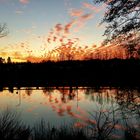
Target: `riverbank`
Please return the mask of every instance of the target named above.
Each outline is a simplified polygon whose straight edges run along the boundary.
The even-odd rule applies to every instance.
[[[111,60],[99,60],[77,61],[70,61],[54,62],[32,63],[16,63],[4,64],[0,64],[0,82],[2,86],[20,86],[20,87],[24,86],[28,84],[28,86],[118,86],[139,87],[140,85],[140,60],[127,60],[113,59]]]

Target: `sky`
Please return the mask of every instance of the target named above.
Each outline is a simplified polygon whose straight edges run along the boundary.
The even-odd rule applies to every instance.
[[[92,0],[0,0],[0,23],[6,23],[8,28],[9,32],[8,36],[0,39],[0,51],[1,55],[5,56],[10,55],[16,54],[16,55],[20,54],[25,55],[33,55],[38,56],[42,54],[45,47],[45,52],[55,47],[60,45],[64,40],[77,40],[80,46],[91,46],[95,45],[99,46],[103,40],[103,34],[105,29],[105,25],[99,25],[99,24],[103,18],[104,13],[105,9],[105,4],[95,5]]]

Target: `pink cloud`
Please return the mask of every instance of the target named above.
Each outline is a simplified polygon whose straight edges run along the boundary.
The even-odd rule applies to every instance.
[[[104,4],[99,7],[94,6],[91,4],[84,2],[83,5],[83,7],[93,11],[97,13],[101,11],[105,8],[105,4]]]
[[[20,3],[24,4],[28,4],[29,2],[29,0],[19,0]]]
[[[91,10],[95,10],[96,12],[97,8],[96,7],[88,3],[84,2],[83,4],[84,8],[87,8]]]
[[[85,14],[80,17],[82,19],[80,20],[85,20],[85,21],[90,19],[93,18],[93,14],[92,13],[88,13],[86,14]]]
[[[77,28],[75,28],[74,32],[75,30],[75,32],[79,31],[79,29],[83,28],[88,21],[94,17],[94,14],[92,13],[88,13],[86,14],[85,14],[79,17],[76,22],[77,26]]]
[[[78,17],[82,16],[84,12],[82,11],[84,10],[78,9],[80,10],[74,9],[76,10],[71,10],[70,12],[70,16]]]

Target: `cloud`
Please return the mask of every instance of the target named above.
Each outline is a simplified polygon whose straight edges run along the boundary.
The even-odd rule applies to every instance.
[[[97,7],[94,6],[88,3],[84,2],[83,5],[83,7],[91,10],[97,11]]]
[[[68,38],[68,34],[69,36],[74,30],[74,32],[78,32],[81,28],[83,28],[88,21],[94,17],[94,12],[92,11],[88,12],[84,11],[83,7],[79,9],[72,9],[68,12],[69,14],[72,18],[70,21],[64,24],[59,23],[55,24],[53,28],[50,31],[48,35],[47,37],[46,35],[45,41],[48,46],[48,44],[50,45],[55,42],[61,44],[59,45],[65,44],[67,43],[66,38]],[[85,3],[85,7],[86,6],[88,7],[88,3],[87,6]],[[64,2],[68,2],[67,0]],[[53,46],[55,46],[55,45],[54,43]],[[68,46],[70,44],[69,42]],[[58,44],[56,45],[57,47],[58,45]]]
[[[72,28],[75,23],[75,20],[70,21],[68,24],[66,24],[64,28],[64,32],[67,34],[69,33],[71,28]]]
[[[76,21],[77,26],[76,27],[74,30],[75,32],[79,31],[79,29],[83,28],[88,21],[94,17],[94,14],[92,13],[87,13],[79,17]]]
[[[81,9],[75,9],[70,11],[70,16],[79,17],[83,15],[84,11]]]
[[[76,20],[72,20],[68,22],[69,23],[63,24],[57,23],[50,31],[48,35],[44,40],[46,42],[47,40],[47,44],[50,44],[55,42],[60,44],[65,43],[66,43],[66,39],[70,32],[70,31],[76,23]],[[58,47],[58,44],[57,45]]]
[[[65,34],[71,33],[70,32],[70,31],[73,27],[74,26],[75,26],[74,31],[77,31],[75,32],[79,31],[80,28],[84,27],[84,26],[86,22],[94,17],[94,14],[92,13],[87,13],[80,15],[79,13],[79,16],[78,16],[74,19],[70,21],[70,22],[65,25],[64,30]]]
[[[90,19],[93,18],[93,13],[89,13],[85,14],[80,17],[82,19],[80,20],[85,20],[85,21]]]
[[[28,4],[29,2],[29,0],[19,0],[20,3],[24,4]]]
[[[102,5],[98,7],[94,6],[91,4],[84,2],[83,5],[83,7],[93,11],[97,13],[103,10],[106,6],[107,5],[103,4]]]
[[[69,15],[72,17],[73,21],[72,21],[68,24],[65,26],[65,32],[68,33],[69,33],[70,29],[74,26],[72,25],[75,25],[75,28],[73,28],[76,33],[77,31],[78,33],[79,29],[83,28],[86,23],[91,19],[93,18],[95,14],[94,15],[93,9],[96,10],[97,8],[93,6],[88,3],[84,3],[83,2],[84,10],[82,6],[80,9],[72,9],[69,11]],[[88,9],[86,8],[90,9],[90,12],[87,12],[87,10],[85,10],[85,8]]]
[[[60,33],[63,29],[62,24],[59,23],[54,26],[56,27],[54,27],[58,35],[60,34]]]
[[[35,62],[43,62],[41,61],[45,60],[45,58],[34,56],[29,56],[25,58],[26,61]]]
[[[94,15],[93,13],[88,13],[82,14],[83,12],[80,13],[80,11],[79,11],[79,15],[77,10],[76,12],[74,11],[72,15],[75,15],[76,13],[77,16],[73,19],[68,22],[69,23],[64,24],[58,23],[53,27],[49,33],[49,34],[45,40],[46,40],[48,45],[49,44],[56,42],[58,43],[58,41],[61,45],[63,43],[69,45],[71,46],[72,44],[73,43],[68,41],[69,43],[67,44],[67,43],[66,39],[71,32],[74,31],[76,32],[84,26],[88,20],[92,19]],[[76,41],[77,43],[77,40]]]

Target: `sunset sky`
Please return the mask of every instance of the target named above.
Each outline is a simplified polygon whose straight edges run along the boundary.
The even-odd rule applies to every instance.
[[[105,8],[105,4],[97,5],[99,6],[93,4],[93,0],[0,0],[0,23],[6,22],[9,30],[8,36],[0,39],[0,50],[1,56],[14,55],[23,55],[21,56],[28,55],[33,55],[38,56],[43,54],[44,52],[49,50],[65,42],[69,39],[73,40],[77,40],[80,46],[85,46],[83,45],[91,46],[95,44],[100,47],[100,44],[103,40],[103,34],[105,29],[104,25],[99,26],[99,24],[102,20]]]

